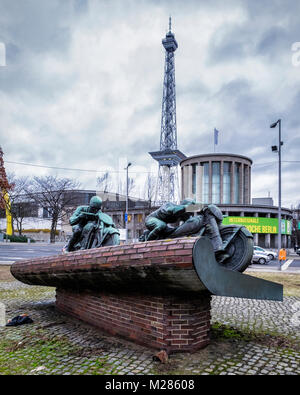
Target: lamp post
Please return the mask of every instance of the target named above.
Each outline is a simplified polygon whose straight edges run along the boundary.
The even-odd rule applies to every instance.
[[[272,147],[272,151],[278,152],[278,156],[279,160],[278,166],[278,256],[279,270],[281,270],[281,260],[279,259],[279,255],[281,248],[281,145],[282,147],[283,143],[281,140],[281,119],[270,125],[270,128],[275,128],[278,124],[279,126],[279,142],[278,149],[276,150],[277,147],[275,146]]]
[[[126,172],[126,203],[125,220],[125,226],[126,230],[125,231],[126,235],[125,236],[125,241],[127,245],[128,239],[128,183],[128,169],[132,164],[130,161],[125,168]]]

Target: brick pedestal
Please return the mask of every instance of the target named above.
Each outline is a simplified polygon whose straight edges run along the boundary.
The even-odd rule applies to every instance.
[[[12,265],[11,271],[15,278],[27,284],[57,287],[57,308],[61,311],[96,326],[113,335],[117,335],[152,348],[164,349],[168,352],[183,351],[196,351],[209,343],[208,333],[210,325],[210,294],[197,273],[193,261],[193,250],[197,237],[155,241],[82,250],[48,257],[43,257],[17,262]]]
[[[165,296],[147,296],[140,294],[115,294],[57,289],[56,302],[58,310],[95,326],[113,335],[117,335],[145,346],[157,349],[165,349],[168,353],[182,351],[193,352],[204,347],[209,343],[210,315],[210,305],[211,297],[209,293],[203,292],[196,298],[188,298]]]

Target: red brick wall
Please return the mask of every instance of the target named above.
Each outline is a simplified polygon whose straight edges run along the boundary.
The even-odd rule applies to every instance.
[[[80,292],[58,289],[56,297],[57,308],[64,313],[71,315],[95,326],[113,335],[117,335],[148,347],[158,349],[164,349],[169,353],[179,351],[187,351],[192,352],[204,347],[209,343],[210,313],[210,295],[204,292],[196,299],[190,299],[186,300],[170,296],[160,297],[128,294],[124,295],[101,293]]]
[[[11,268],[12,275],[22,282],[33,285],[46,285],[61,288],[69,288],[104,289],[107,285],[107,290],[111,291],[113,285],[118,292],[121,283],[124,290],[127,286],[128,291],[139,288],[142,292],[146,288],[155,294],[154,290],[162,285],[168,295],[177,291],[197,293],[205,289],[194,268],[192,255],[194,244],[198,238],[194,238],[154,241],[124,245],[105,247],[79,251],[47,257],[34,258],[15,262]],[[134,273],[135,278],[131,277]]]
[[[208,333],[210,325],[210,297],[204,285],[200,280],[193,266],[193,248],[196,238],[185,238],[181,239],[156,241],[78,251],[59,255],[15,262],[11,268],[12,274],[19,280],[32,285],[45,285],[57,287],[57,308],[61,311],[94,325],[110,333],[156,349],[164,349],[168,352],[181,351],[194,351],[205,346],[209,342]]]

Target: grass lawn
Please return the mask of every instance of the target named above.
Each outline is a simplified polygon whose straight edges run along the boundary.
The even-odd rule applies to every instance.
[[[12,281],[16,281],[16,279],[11,275],[10,270],[10,266],[8,265],[0,265],[0,281],[6,281],[4,282]]]

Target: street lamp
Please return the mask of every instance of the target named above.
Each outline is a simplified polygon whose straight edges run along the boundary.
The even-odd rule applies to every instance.
[[[281,119],[270,125],[270,128],[275,128],[278,124],[279,126],[279,140],[278,149],[276,146],[272,146],[272,151],[274,152],[278,152],[279,161],[278,174],[278,256],[279,270],[281,270],[281,260],[279,259],[279,255],[281,248],[281,145],[282,147],[283,143],[281,140]]]
[[[129,182],[128,175],[128,169],[132,164],[130,161],[125,168],[126,172],[126,203],[125,220],[125,226],[126,230],[125,231],[126,235],[125,236],[125,241],[127,245],[128,239],[128,186]]]

